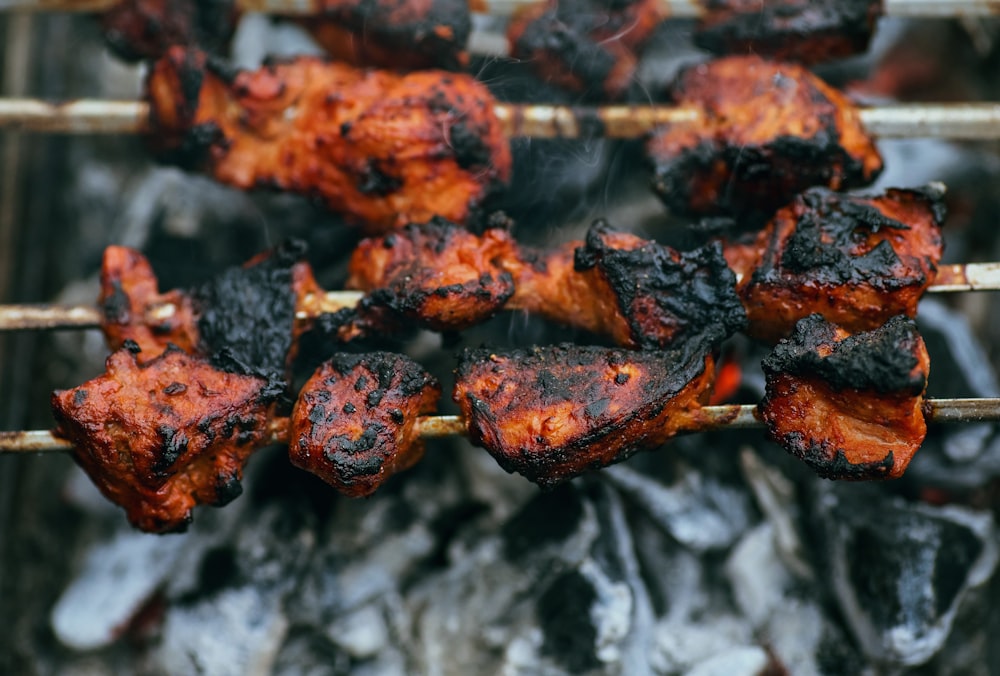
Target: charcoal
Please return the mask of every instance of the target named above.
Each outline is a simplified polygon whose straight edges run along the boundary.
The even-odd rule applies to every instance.
[[[958,610],[969,590],[980,587],[992,576],[999,556],[995,528],[991,514],[954,506],[936,507],[889,497],[869,486],[828,484],[821,486],[816,506],[829,569],[828,583],[849,628],[865,655],[872,661],[895,667],[920,665],[928,661],[942,647],[950,632]]]

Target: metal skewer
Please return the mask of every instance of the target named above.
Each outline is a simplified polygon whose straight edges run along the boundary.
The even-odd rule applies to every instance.
[[[886,16],[909,17],[931,17],[942,18],[960,16],[987,16],[1000,14],[1000,1],[994,0],[883,0],[883,11]],[[100,12],[113,7],[120,0],[0,0],[0,11],[25,11]],[[322,14],[325,0],[235,0],[235,6],[239,9],[246,11],[295,16]],[[520,8],[538,0],[470,0],[470,6],[474,12],[487,13],[495,15],[508,15]],[[662,12],[669,17],[682,18],[698,18],[705,12],[702,3],[697,0],[660,0]]]
[[[74,306],[43,304],[10,304],[0,306],[0,331],[30,330],[79,329],[101,328],[101,311],[95,306]],[[927,293],[950,293],[972,291],[1000,291],[1000,262],[940,265],[935,283],[927,288]],[[317,297],[307,297],[296,312],[296,320],[305,321],[322,313],[330,313],[357,305],[364,294],[358,291],[332,291]],[[512,305],[508,305],[508,309],[518,309]]]
[[[636,106],[614,105],[591,107],[540,105],[495,104],[494,110],[509,137],[574,138],[585,136],[602,136],[610,138],[638,138],[663,125],[697,120],[698,111],[691,108],[668,106]],[[0,129],[40,132],[80,134],[137,134],[149,131],[149,105],[142,101],[81,100],[60,104],[33,99],[0,99]],[[955,104],[912,104],[857,108],[861,121],[869,133],[882,138],[936,137],[950,139],[1000,139],[1000,103],[959,103]]]
[[[1000,398],[978,399],[929,399],[925,401],[925,417],[928,422],[945,423],[1000,422]],[[756,417],[757,405],[745,405],[706,406],[693,413],[693,425],[685,432],[701,432],[710,430],[763,428],[763,423]],[[56,436],[51,432],[43,430],[0,432],[0,453],[66,452],[73,449],[73,443]],[[416,428],[419,435],[426,439],[465,435],[467,431],[465,421],[459,416],[425,416],[417,419]],[[271,438],[270,443],[285,443],[284,434],[276,434]]]

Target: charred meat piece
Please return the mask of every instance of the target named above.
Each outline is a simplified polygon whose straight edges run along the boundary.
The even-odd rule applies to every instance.
[[[401,355],[386,353],[354,355],[340,354],[322,365],[304,386],[294,407],[289,430],[289,453],[292,464],[318,476],[342,493],[355,497],[369,496],[392,475],[410,467],[423,456],[424,445],[415,425],[417,417],[435,411],[441,392],[440,384],[416,363]]]
[[[824,478],[852,480],[889,479],[901,476],[927,433],[922,408],[929,369],[929,355],[912,319],[899,315],[876,330],[852,335],[815,314],[798,322],[791,339],[783,340],[763,362],[767,391],[758,408],[771,439],[805,462]]]
[[[271,439],[271,405],[282,392],[264,379],[220,371],[202,359],[172,347],[143,365],[136,359],[134,342],[114,353],[107,360],[106,373],[74,389],[53,393],[52,406],[57,425],[57,434],[75,443],[74,457],[108,499],[124,508],[131,523],[141,530],[160,533],[181,530],[190,522],[192,507],[197,504],[224,505],[240,495],[242,469],[251,453]]]
[[[300,22],[326,51],[336,59],[357,65],[413,70],[439,67],[451,70],[465,68],[470,59],[466,48],[472,24],[469,6],[465,0],[405,0],[322,0],[321,15]]]
[[[222,54],[226,52],[235,29],[239,15],[232,0],[120,0],[116,5],[104,13],[101,20],[106,42],[120,58],[130,61],[159,58],[173,45],[196,46],[211,53]]]
[[[875,0],[784,0],[763,3],[759,0],[704,0],[705,13],[698,25],[693,39],[697,46],[718,54],[739,54],[752,53],[771,58],[810,64],[861,54],[867,50],[877,21],[882,13],[881,1]]]
[[[387,235],[362,241],[351,257],[346,287],[370,292],[356,308],[342,311],[346,320],[338,332],[344,341],[374,333],[387,333],[415,325],[437,331],[460,331],[487,320],[501,310],[514,292],[514,282],[510,273],[501,266],[500,261],[510,257],[517,246],[507,230],[493,228],[478,236],[457,225],[441,219],[434,219],[425,225],[411,225]]]
[[[697,335],[714,345],[745,326],[745,313],[734,290],[735,278],[726,263],[719,245],[711,245],[691,252],[683,253],[631,234],[616,232],[600,219],[592,225],[584,242],[571,242],[550,252],[522,251],[522,261],[508,263],[515,280],[514,306],[556,321],[608,337],[623,348],[662,349]]]
[[[296,310],[321,291],[314,279],[309,265],[304,259],[304,243],[291,241],[255,258],[242,267],[230,268],[189,292],[175,290],[160,295],[156,278],[146,258],[136,250],[114,246],[106,248],[102,267],[99,305],[103,311],[103,328],[110,347],[116,351],[130,339],[140,347],[139,361],[148,361],[172,344],[189,353],[208,356],[215,366],[239,373],[267,378],[284,378],[295,356],[299,336],[309,324],[296,321]]]
[[[809,187],[823,186],[838,190],[869,184],[881,171],[883,162],[875,146],[864,130],[856,110],[844,96],[798,65],[772,63],[756,57],[730,57],[688,68],[678,77],[672,93],[674,103],[697,110],[697,120],[660,127],[648,142],[647,151],[655,167],[654,189],[667,206],[679,213],[694,216],[730,215],[750,223],[763,223],[775,210]]]
[[[891,189],[875,198],[844,195],[818,188],[807,191],[775,216],[771,223],[750,244],[726,246],[726,256],[740,279],[738,290],[750,319],[749,334],[771,342],[789,334],[797,321],[815,312],[852,332],[875,329],[897,313],[915,317],[919,298],[934,280],[943,249],[941,229],[945,214],[941,188],[929,187],[918,190]]]
[[[591,0],[547,0],[520,8],[511,19],[507,34],[511,56],[529,62],[540,77],[568,90],[589,94],[592,98],[615,99],[623,97],[633,83],[639,53],[663,17],[658,0],[616,0],[610,3]]]
[[[468,425],[470,440],[490,452],[506,471],[519,473],[541,486],[551,486],[587,471],[621,461],[640,450],[656,448],[680,431],[696,424],[697,413],[708,394],[715,366],[710,351],[697,348],[692,342],[684,350],[639,352],[570,345],[498,353],[483,349],[464,351],[457,369],[454,396]]]
[[[172,48],[154,67],[146,84],[151,107],[151,144],[161,159],[188,168],[205,170],[221,182],[243,189],[272,188],[309,196],[370,231],[382,231],[437,216],[464,223],[488,195],[507,181],[511,171],[511,153],[487,89],[469,75],[430,71],[401,75],[384,71],[366,70],[306,57],[267,65],[257,71],[231,71],[197,51]]]

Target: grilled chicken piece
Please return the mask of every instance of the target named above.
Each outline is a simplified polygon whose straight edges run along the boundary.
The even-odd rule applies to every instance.
[[[735,280],[717,244],[683,254],[634,235],[614,231],[603,221],[594,222],[585,241],[572,241],[549,251],[519,247],[505,228],[494,228],[477,237],[454,225],[440,220],[363,242],[351,259],[349,286],[370,292],[356,309],[343,311],[339,336],[348,339],[414,325],[441,331],[462,330],[495,315],[504,305],[606,337],[626,348],[660,349],[697,334],[715,344],[744,327],[746,315],[734,290]]]
[[[748,245],[727,245],[725,255],[740,279],[738,290],[750,320],[748,333],[771,343],[789,334],[797,321],[815,312],[852,332],[875,329],[897,313],[915,317],[918,300],[935,278],[943,247],[941,228],[945,215],[942,190],[936,186],[917,190],[890,189],[883,195],[872,197],[847,196],[818,188],[807,191],[775,216],[771,223]]]
[[[430,71],[401,75],[384,71],[366,70],[306,57],[267,65],[257,71],[231,71],[200,52],[174,47],[156,63],[146,84],[152,113],[150,142],[161,159],[188,168],[205,170],[221,182],[243,189],[266,187],[311,196],[369,231],[383,231],[438,215],[457,222],[465,222],[488,195],[507,181],[511,171],[511,153],[487,89],[469,75]]]
[[[689,343],[684,350],[639,352],[570,345],[495,353],[486,349],[466,350],[458,363],[454,396],[468,425],[470,441],[487,449],[506,471],[519,473],[541,486],[551,486],[585,472],[626,459],[635,452],[658,447],[681,430],[697,425],[697,411],[706,400],[712,382],[714,363],[711,354]]]
[[[530,63],[539,77],[571,91],[589,94],[592,98],[617,99],[625,95],[633,83],[639,54],[663,17],[658,0],[619,0],[609,3],[592,0],[546,0],[519,9],[510,20],[507,33],[511,56]]]
[[[149,361],[172,343],[188,353],[206,355],[218,367],[264,378],[285,377],[297,351],[298,338],[310,325],[296,321],[296,310],[322,292],[312,275],[311,268],[304,259],[304,243],[292,241],[256,257],[243,266],[228,269],[204,284],[188,292],[175,290],[160,295],[156,278],[148,262],[141,253],[125,247],[111,246],[106,249],[102,266],[99,305],[103,311],[103,329],[112,351],[121,348],[128,339],[140,346],[139,361]]]
[[[629,348],[662,349],[697,335],[715,345],[745,325],[745,313],[734,291],[735,278],[726,263],[719,245],[711,245],[685,254],[631,234],[616,232],[600,219],[592,225],[584,242],[571,242],[549,252],[522,251],[521,260],[507,263],[515,279],[514,306],[559,322],[609,337],[618,345]]]
[[[52,409],[58,426],[55,433],[75,443],[73,456],[107,498],[125,509],[129,521],[140,530],[159,533],[183,530],[191,520],[192,507],[197,504],[224,505],[240,495],[242,469],[251,453],[271,439],[271,409],[283,389],[264,379],[220,371],[201,358],[189,355],[174,346],[144,364],[139,363],[136,344],[127,342],[126,348],[113,353],[107,360],[106,373],[74,389],[53,393]]]
[[[339,60],[358,65],[413,70],[431,68],[461,69],[468,65],[469,57],[466,47],[471,30],[472,22],[469,6],[465,0],[425,0],[421,2],[392,0],[361,1],[357,0],[322,0],[322,14],[298,21],[330,55]]]
[[[912,319],[899,315],[872,331],[852,335],[815,314],[799,321],[791,338],[781,342],[763,362],[767,391],[758,408],[771,439],[805,462],[824,478],[852,480],[889,479],[901,476],[926,436],[926,424],[922,410],[929,368],[928,353]]]
[[[699,22],[694,35],[695,45],[718,54],[741,54],[752,53],[771,58],[811,64],[859,54],[867,50],[877,21],[882,13],[881,1],[875,0],[783,0],[776,2],[762,2],[758,0],[704,0],[705,13]]]
[[[415,425],[417,417],[431,413],[436,409],[441,393],[440,384],[416,363],[401,354],[378,353],[352,355],[340,353],[321,366],[303,387],[293,410],[289,431],[289,455],[293,464],[318,476],[342,493],[355,497],[369,496],[392,475],[409,468],[423,456],[424,445]]]
[[[221,54],[226,52],[240,16],[231,0],[120,0],[117,4],[102,15],[101,21],[106,43],[121,58],[128,61],[160,58],[171,45],[196,46],[212,53]]]
[[[654,189],[668,207],[684,215],[732,215],[748,223],[764,222],[775,210],[809,187],[824,186],[838,190],[870,184],[882,170],[883,162],[874,144],[863,129],[857,111],[845,97],[800,66],[774,63],[753,56],[726,58],[688,68],[678,78],[672,92],[674,103],[697,110],[697,120],[660,127],[648,142],[647,151],[655,167]]]
[[[351,257],[346,287],[369,292],[356,308],[342,311],[344,322],[337,331],[342,340],[349,340],[374,333],[392,333],[415,325],[437,331],[460,331],[487,320],[501,310],[515,290],[512,275],[502,267],[500,261],[511,256],[516,244],[507,230],[493,228],[478,236],[457,225],[441,219],[433,219],[424,225],[410,224],[400,231],[362,241]]]

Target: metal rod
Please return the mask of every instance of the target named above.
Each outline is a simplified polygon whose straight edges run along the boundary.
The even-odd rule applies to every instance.
[[[699,114],[696,109],[670,106],[629,106],[615,105],[592,107],[540,105],[496,104],[494,110],[508,136],[543,138],[570,138],[597,136],[612,138],[639,138],[662,125],[696,120]],[[31,99],[0,99],[0,129],[40,132],[77,134],[127,134],[148,132],[149,105],[140,101],[81,100],[60,104]],[[957,104],[914,104],[859,108],[860,119],[869,133],[882,138],[934,137],[959,140],[980,139],[1000,139],[1000,103],[961,103]]]
[[[925,401],[925,418],[931,423],[953,423],[990,422],[1000,421],[1000,398],[978,399],[929,399]],[[693,425],[684,431],[692,432],[725,429],[743,429],[760,428],[764,426],[757,416],[757,405],[731,405],[703,407],[695,412]],[[0,432],[0,453],[66,452],[73,449],[73,444],[48,430]],[[467,431],[465,421],[459,416],[426,416],[418,418],[416,422],[417,434],[426,439],[465,435]],[[287,441],[285,432],[276,434],[272,439],[275,444]],[[285,428],[281,425],[276,425],[280,430]]]
[[[1000,14],[1000,0],[883,0],[883,11],[886,16],[943,18],[961,16],[988,16]],[[51,11],[74,12],[99,12],[113,7],[120,0],[0,0],[0,11],[21,11],[42,12]],[[236,6],[245,11],[258,12],[282,15],[310,15],[321,14],[325,4],[324,0],[236,0]],[[699,18],[705,11],[699,0],[659,0],[663,13],[669,17],[680,18]],[[509,15],[517,9],[538,0],[471,0],[470,5],[474,11],[499,15]]]
[[[101,314],[98,308],[91,306],[80,306],[33,304],[9,304],[0,306],[0,331],[33,330],[86,329],[101,328]],[[974,291],[1000,291],[1000,262],[981,263],[945,265],[939,267],[935,283],[926,289],[928,293],[948,293]],[[316,296],[307,296],[300,304],[296,312],[296,320],[305,321],[324,313],[332,313],[345,308],[354,307],[365,296],[361,291],[332,291]],[[157,310],[161,313],[165,308],[158,305]],[[509,305],[507,309],[517,309]]]

